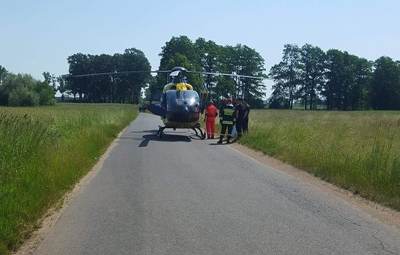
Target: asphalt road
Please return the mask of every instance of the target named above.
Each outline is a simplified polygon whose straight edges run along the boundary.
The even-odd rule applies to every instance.
[[[374,219],[345,201],[284,173],[265,166],[225,145],[213,145],[209,142],[186,137],[191,131],[165,131],[170,134],[161,141],[155,138],[154,131],[160,123],[159,118],[148,114],[140,114],[119,139],[99,172],[80,192],[73,200],[34,254],[226,254],[367,254],[400,254],[400,233]]]

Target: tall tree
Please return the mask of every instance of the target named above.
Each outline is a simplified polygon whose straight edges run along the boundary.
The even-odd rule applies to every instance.
[[[64,101],[65,96],[65,92],[67,91],[68,86],[67,81],[68,80],[61,76],[59,77],[57,77],[57,81],[59,85],[58,88],[58,90],[61,94],[61,101]]]
[[[326,98],[327,109],[330,110],[337,109],[341,109],[343,104],[344,97],[344,93],[345,73],[345,62],[344,57],[345,59],[344,53],[340,51],[335,49],[327,50],[327,59],[326,66],[327,70],[326,74],[327,80],[326,85],[324,89],[323,94]]]
[[[72,55],[67,58],[69,65],[69,75],[78,75],[91,73],[90,62],[89,56],[81,53],[77,53]],[[83,77],[79,78],[68,78],[68,86],[69,84],[68,90],[73,94],[74,98],[78,94],[80,99],[84,99],[83,98],[84,93],[88,93],[88,85],[90,82],[90,77]]]
[[[371,92],[371,101],[373,109],[384,110],[396,110],[400,109],[400,67],[399,63],[394,61],[388,57],[381,57],[375,61],[374,67],[375,69],[373,74]]]
[[[128,70],[137,70],[146,71],[139,73],[133,74],[129,74],[125,76],[120,77],[124,82],[127,86],[128,90],[128,94],[131,98],[130,102],[137,104],[141,95],[141,91],[146,85],[149,81],[151,76],[150,74],[151,68],[150,64],[143,52],[139,50],[134,48],[129,48],[131,49],[126,49],[123,55],[123,70],[119,71]]]
[[[301,74],[300,83],[301,87],[299,91],[300,95],[303,99],[305,108],[306,110],[308,105],[310,109],[316,109],[318,98],[324,87],[325,79],[324,80],[325,70],[325,62],[326,56],[323,50],[318,47],[313,46],[309,44],[305,44],[301,49],[301,53],[300,64]]]
[[[162,51],[160,54],[161,58],[160,63],[160,70],[170,70],[177,66],[181,66],[190,70],[194,70],[199,71],[201,70],[200,56],[193,42],[186,36],[181,36],[179,37],[172,37],[170,41],[166,42],[165,46],[162,47]],[[201,89],[203,85],[203,81],[202,77],[197,74],[188,74],[188,80],[197,90]],[[157,78],[159,89],[168,82],[168,77],[163,73],[158,75],[157,74]]]
[[[6,79],[8,72],[5,67],[4,67],[0,65],[0,105],[6,105],[8,101],[8,94],[7,94],[3,85]]]
[[[5,79],[8,72],[7,72],[6,68],[0,65],[0,85],[2,85]]]
[[[195,46],[198,53],[201,67],[201,71],[206,72],[217,72],[222,69],[221,66],[221,55],[223,47],[218,45],[211,40],[207,41],[203,38],[198,38],[195,42]],[[218,77],[211,75],[205,75],[204,82],[207,90],[210,94],[211,97],[217,97],[216,89],[215,87],[218,81]]]
[[[370,84],[372,75],[372,63],[366,59],[357,57],[358,56],[351,55],[350,60],[351,58],[351,66],[352,66],[351,70],[352,76],[350,88],[349,90],[350,94],[347,101],[346,109],[352,110],[356,110],[368,108],[368,92],[370,88]]]
[[[261,55],[255,50],[245,45],[238,45],[235,47],[236,53],[237,61],[236,61],[238,69],[238,74],[266,78],[265,71],[265,61]],[[246,78],[239,79],[239,93],[243,96],[245,100],[253,104],[260,104],[260,101],[265,93],[265,86],[262,79]]]
[[[288,106],[288,108],[292,109],[295,96],[297,92],[300,81],[300,62],[301,52],[300,48],[296,45],[290,44],[284,45],[282,61],[270,69],[270,77],[274,80],[275,84],[274,83],[273,87],[274,92],[272,94],[275,107],[282,104]]]
[[[241,75],[254,76],[266,78],[265,71],[265,61],[257,51],[245,45],[239,44],[235,46],[224,46],[221,55],[221,65],[220,63],[221,72],[229,73],[233,73]],[[221,86],[234,85],[234,88],[230,89],[235,93],[231,96],[239,97],[238,96],[242,97],[252,105],[255,106],[262,106],[262,98],[265,94],[264,90],[265,86],[262,79],[242,78],[229,78],[225,77],[218,82],[217,86]]]

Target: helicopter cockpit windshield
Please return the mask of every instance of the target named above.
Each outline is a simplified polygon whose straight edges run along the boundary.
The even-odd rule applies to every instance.
[[[199,107],[200,101],[198,93],[196,91],[190,90],[182,91],[170,90],[166,92],[167,110],[169,112],[173,112],[182,110],[190,112],[194,110],[195,108]]]

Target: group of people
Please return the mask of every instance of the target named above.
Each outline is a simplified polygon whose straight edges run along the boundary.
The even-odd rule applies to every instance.
[[[236,130],[238,140],[242,135],[244,133],[248,132],[248,125],[250,108],[248,104],[241,98],[235,100],[228,98],[221,101],[219,110],[213,101],[210,101],[205,109],[205,118],[207,138],[210,139],[214,139],[215,127],[215,119],[219,116],[221,127],[221,131],[219,139],[218,144],[222,143],[225,137],[227,138],[227,143],[230,143],[233,136],[233,131]]]

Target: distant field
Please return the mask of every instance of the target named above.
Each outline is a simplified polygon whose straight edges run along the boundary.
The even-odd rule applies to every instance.
[[[355,112],[300,111],[272,110],[255,110],[251,112],[250,133],[239,142],[243,144],[306,170],[321,178],[357,193],[364,197],[394,208],[400,211],[400,112],[379,112],[375,111]]]
[[[0,107],[0,254],[5,253],[7,249],[14,249],[35,226],[36,220],[81,178],[91,167],[105,150],[110,142],[114,139],[121,129],[134,119],[137,113],[137,107],[130,105],[104,104],[62,104],[51,107],[21,108],[6,108]]]

